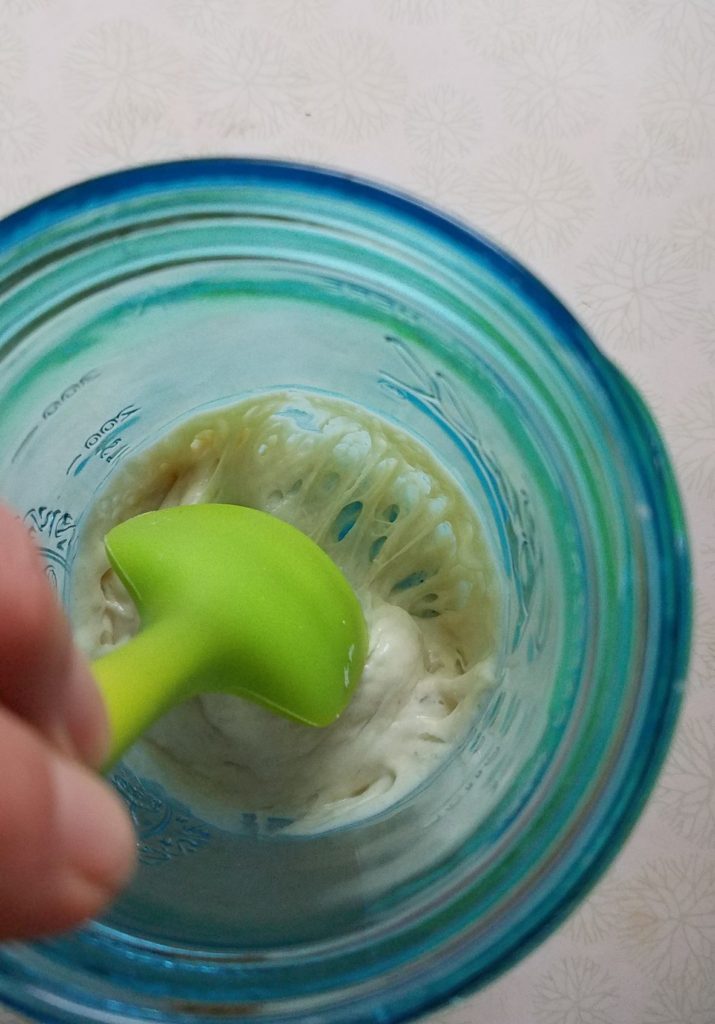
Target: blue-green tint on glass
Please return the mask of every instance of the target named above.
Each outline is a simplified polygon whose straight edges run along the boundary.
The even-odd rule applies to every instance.
[[[400,592],[411,589],[420,585],[427,581],[432,574],[423,570],[419,570],[410,574],[397,582],[393,588],[393,592]]]
[[[379,536],[372,544],[370,548],[369,555],[370,561],[374,561],[378,556],[388,538],[385,536]]]
[[[341,1022],[404,1020],[484,983],[537,943],[591,886],[618,849],[649,793],[672,732],[686,668],[690,628],[689,562],[681,507],[666,452],[644,404],[550,291],[491,242],[412,200],[342,175],[264,161],[214,160],[169,164],[110,175],[50,197],[4,220],[0,240],[0,476],[3,494],[33,526],[58,589],[71,599],[72,567],[87,510],[123,460],[199,408],[218,407],[243,396],[283,387],[327,392],[368,407],[422,439],[459,481],[482,519],[498,569],[502,619],[495,658],[500,682],[486,697],[462,746],[427,783],[382,815],[316,836],[290,836],[283,820],[246,815],[237,834],[222,832],[123,764],[113,778],[139,830],[141,867],[137,879],[103,923],[44,944],[0,950],[0,998],[42,1021],[235,1020]],[[390,504],[367,557],[375,559],[401,509]],[[343,538],[359,521],[358,501],[345,505],[333,526]],[[432,567],[416,565],[398,586],[404,595],[424,584]],[[438,596],[426,594],[415,615],[439,611]]]
[[[341,541],[348,535],[355,525],[363,508],[363,503],[359,501],[354,501],[343,507],[338,514],[334,523],[334,532],[337,540]]]

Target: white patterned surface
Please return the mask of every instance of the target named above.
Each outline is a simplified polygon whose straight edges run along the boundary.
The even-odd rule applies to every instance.
[[[195,154],[259,154],[312,160],[362,173],[422,195],[487,230],[527,261],[580,315],[603,346],[640,386],[660,419],[683,483],[697,568],[697,620],[690,688],[678,735],[655,796],[605,881],[558,933],[487,990],[434,1016],[433,1024],[707,1024],[715,1022],[715,654],[715,80],[715,0],[0,0],[0,209],[6,210],[72,181],[127,164]]]

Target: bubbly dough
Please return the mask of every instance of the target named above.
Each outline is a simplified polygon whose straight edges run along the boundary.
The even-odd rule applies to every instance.
[[[337,723],[321,730],[283,719],[250,702],[224,694],[205,694],[170,711],[130,752],[126,759],[135,772],[157,781],[206,820],[227,829],[240,827],[248,812],[264,823],[270,818],[286,819],[294,831],[311,831],[363,817],[392,804],[426,778],[465,734],[479,700],[494,678],[491,665],[496,617],[491,565],[476,518],[458,487],[414,439],[361,409],[326,397],[282,393],[265,395],[184,423],[126,465],[96,505],[83,531],[73,591],[73,618],[79,643],[92,658],[127,640],[140,627],[133,604],[105,559],[103,537],[113,524],[148,509],[207,501],[233,502],[270,511],[310,534],[342,568],[362,602],[370,635],[367,664],[352,701]]]

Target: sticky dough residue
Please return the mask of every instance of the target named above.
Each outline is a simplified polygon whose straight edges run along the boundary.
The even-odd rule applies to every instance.
[[[133,748],[128,759],[133,769],[158,781],[205,818],[222,827],[235,827],[245,812],[292,818],[296,830],[317,829],[372,813],[401,797],[426,777],[465,733],[477,702],[492,679],[489,659],[494,646],[495,617],[492,570],[478,523],[459,488],[423,447],[404,433],[356,407],[327,398],[283,393],[260,397],[186,422],[125,466],[94,509],[83,535],[74,588],[73,615],[80,644],[92,657],[128,639],[140,626],[132,603],[105,559],[102,537],[112,525],[144,510],[214,500],[260,508],[296,525],[315,540],[340,566],[362,600],[370,632],[370,651],[363,678],[349,707],[333,726],[318,730],[279,718],[260,707],[224,694],[206,694],[171,711]]]

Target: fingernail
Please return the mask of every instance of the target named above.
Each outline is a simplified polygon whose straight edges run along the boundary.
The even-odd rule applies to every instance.
[[[65,870],[73,872],[89,884],[103,889],[109,899],[123,887],[131,876],[135,865],[136,847],[135,835],[128,815],[119,798],[106,783],[83,767],[59,756],[55,762],[56,824],[60,858]]]

